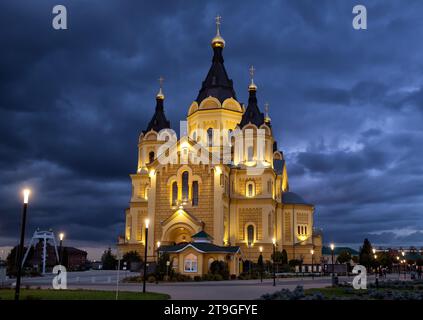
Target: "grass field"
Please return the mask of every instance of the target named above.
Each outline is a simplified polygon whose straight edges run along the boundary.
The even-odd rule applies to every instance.
[[[116,293],[112,291],[77,290],[62,290],[40,289],[22,289],[20,293],[20,299],[23,300],[116,300]],[[170,296],[165,294],[149,292],[145,293],[135,292],[119,292],[119,300],[166,300],[170,298]],[[8,289],[0,289],[0,300],[10,300],[14,299],[14,290]]]

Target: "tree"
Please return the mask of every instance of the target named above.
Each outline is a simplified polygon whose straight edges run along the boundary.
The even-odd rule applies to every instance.
[[[125,253],[122,258],[122,261],[127,263],[128,266],[131,270],[131,264],[134,263],[139,263],[142,261],[141,257],[137,251],[130,251],[126,253]]]
[[[212,262],[210,266],[210,273],[213,274],[220,274],[225,280],[229,279],[229,271],[227,262],[221,261],[216,260]]]
[[[284,264],[284,265],[288,264],[288,257],[287,252],[284,248],[282,251],[282,264]]]
[[[101,258],[103,270],[115,270],[117,265],[117,261],[115,255],[113,255],[110,247],[109,246],[108,250],[105,250]]]
[[[171,265],[167,266],[167,262],[171,260],[170,259],[169,253],[165,252],[161,252],[159,256],[158,263],[156,267],[156,279],[161,280],[163,279],[165,275],[169,272],[172,272],[172,267]]]
[[[7,264],[6,271],[8,276],[16,276],[17,272],[18,249],[18,246],[16,246],[11,249],[6,259],[6,266]],[[26,261],[25,259],[24,267],[22,270],[23,274],[25,274],[25,269],[30,267],[30,262],[32,259],[34,255],[34,248],[35,247],[31,246]],[[27,249],[25,246],[22,255],[22,259],[23,259]]]
[[[337,260],[340,264],[342,264],[350,262],[352,257],[350,252],[346,250],[342,250],[338,255]]]
[[[293,260],[289,260],[289,266],[291,267],[300,266],[302,263],[302,261],[297,259],[291,259]]]
[[[274,255],[272,252],[271,258],[274,262],[275,263],[282,263],[283,257],[282,253],[280,251],[276,251]]]
[[[368,269],[372,266],[373,261],[372,250],[372,246],[369,240],[367,238],[365,239],[364,240],[363,245],[360,249],[359,256],[359,263],[364,266]]]
[[[263,275],[264,269],[264,265],[263,258],[262,254],[260,254],[257,262],[258,270],[260,274],[261,280]]]

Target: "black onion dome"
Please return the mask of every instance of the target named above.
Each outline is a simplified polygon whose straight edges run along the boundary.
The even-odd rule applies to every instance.
[[[205,79],[202,83],[202,86],[200,90],[196,100],[199,105],[204,99],[210,96],[217,98],[221,103],[228,98],[232,98],[236,99],[236,94],[233,87],[233,81],[229,79],[228,75],[224,66],[224,61],[222,53],[224,47],[213,47],[214,55],[213,54],[212,64],[208,73]]]
[[[170,122],[166,117],[164,111],[164,99],[158,96],[156,99],[156,105],[155,112],[147,127],[147,129],[143,132],[145,133],[151,130],[158,132],[163,129],[170,128]]]

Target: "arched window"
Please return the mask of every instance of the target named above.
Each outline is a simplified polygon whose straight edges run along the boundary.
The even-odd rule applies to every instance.
[[[247,242],[249,246],[254,242],[254,226],[252,225],[248,225],[247,230]]]
[[[131,215],[127,215],[126,224],[126,239],[129,240],[131,239],[132,227],[132,219]]]
[[[268,193],[271,193],[272,191],[272,181],[270,180],[268,180],[267,185]]]
[[[207,133],[207,143],[209,147],[212,146],[213,142],[213,130],[212,128],[208,128]]]
[[[233,130],[231,129],[229,129],[228,132],[228,142],[229,146],[232,146]]]
[[[178,189],[177,183],[176,181],[172,183],[172,206],[176,206],[177,205]]]
[[[197,256],[196,256],[193,254],[189,254],[185,257],[184,262],[184,271],[187,272],[197,272]]]
[[[301,235],[301,227],[299,226],[298,225],[297,230],[299,235]]]
[[[246,196],[249,197],[254,197],[255,195],[255,185],[253,181],[248,181],[246,185]]]
[[[189,175],[188,171],[184,171],[182,174],[182,200],[184,201],[188,200],[189,196],[189,184],[188,186],[189,179]]]
[[[247,160],[249,161],[253,161],[254,151],[253,146],[249,146],[247,150]]]
[[[197,139],[197,135],[196,131],[193,131],[192,136],[192,138],[195,142]]]
[[[152,163],[154,161],[155,155],[154,151],[150,151],[152,152],[149,152],[149,163]]]
[[[199,198],[198,189],[198,181],[193,181],[192,186],[192,205],[194,206],[198,206],[198,196]]]

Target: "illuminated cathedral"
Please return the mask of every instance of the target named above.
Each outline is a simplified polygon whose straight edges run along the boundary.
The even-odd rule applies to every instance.
[[[174,140],[161,137],[161,132],[171,129],[171,125],[165,114],[165,96],[161,84],[156,99],[155,111],[147,127],[140,134],[138,144],[138,166],[136,172],[130,175],[132,182],[132,193],[129,205],[125,212],[125,235],[119,238],[119,247],[123,252],[138,251],[143,258],[146,242],[148,260],[155,261],[161,252],[168,252],[173,268],[180,273],[193,276],[207,273],[212,262],[216,260],[222,260],[228,263],[230,273],[237,275],[242,271],[242,261],[249,260],[255,262],[262,253],[264,261],[270,260],[274,246],[277,251],[286,250],[289,260],[296,259],[306,264],[311,264],[312,254],[315,263],[320,262],[322,243],[321,233],[314,232],[314,206],[290,190],[287,168],[283,152],[279,149],[273,135],[273,126],[266,103],[264,114],[260,108],[258,87],[254,81],[254,67],[250,68],[250,83],[248,87],[248,105],[241,104],[238,98],[224,65],[223,52],[226,43],[220,33],[220,17],[216,21],[217,33],[211,42],[213,54],[211,66],[195,99],[187,109],[185,133]],[[169,156],[169,152],[187,160],[175,163],[161,161]],[[201,151],[206,151],[208,159],[192,161]],[[229,161],[212,161],[215,154]],[[148,240],[144,237],[148,227]]]

